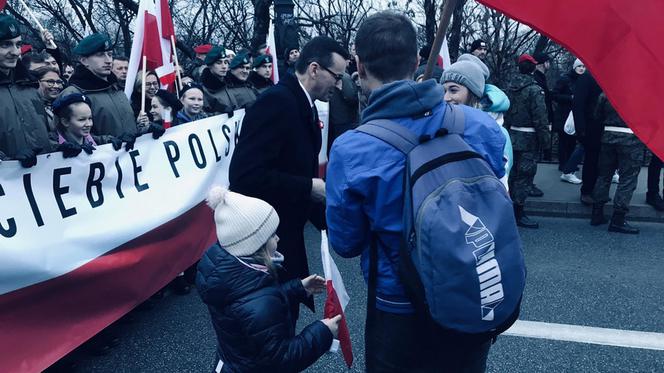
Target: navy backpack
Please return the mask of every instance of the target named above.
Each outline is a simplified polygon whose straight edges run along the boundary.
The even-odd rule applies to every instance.
[[[455,105],[446,105],[443,123],[435,135],[418,137],[402,125],[389,120],[373,120],[356,129],[378,138],[404,153],[406,157],[403,187],[404,202],[402,243],[400,249],[400,277],[416,310],[431,322],[433,328],[455,336],[479,341],[493,338],[509,328],[518,318],[526,274],[521,242],[514,217],[512,202],[505,188],[484,159],[463,140],[465,121],[463,109]],[[377,246],[373,241],[370,269],[369,292],[375,294]]]

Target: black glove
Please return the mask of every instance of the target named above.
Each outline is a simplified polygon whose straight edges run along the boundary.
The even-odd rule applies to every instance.
[[[17,152],[14,158],[19,161],[23,168],[27,168],[34,167],[37,163],[37,154],[43,150],[40,148],[35,148],[31,149],[22,149]]]
[[[124,133],[118,137],[112,138],[111,143],[113,147],[116,151],[120,150],[122,146],[122,143],[125,143],[125,149],[128,151],[133,149],[136,138],[136,135],[131,134],[127,133]]]
[[[55,151],[59,151],[63,153],[63,157],[66,158],[71,158],[75,157],[79,155],[83,149],[79,144],[69,142],[65,142],[63,143],[58,145]]]
[[[91,143],[85,142],[81,147],[84,152],[89,155],[93,153],[94,150],[96,150],[95,146]]]
[[[152,135],[153,139],[157,139],[161,137],[165,132],[167,130],[161,126],[157,124],[151,123],[147,129],[147,133],[152,133]]]

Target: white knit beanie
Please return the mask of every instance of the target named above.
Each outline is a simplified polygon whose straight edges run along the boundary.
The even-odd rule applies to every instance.
[[[581,60],[577,58],[577,60],[576,58],[573,64],[573,69],[575,69],[580,66],[584,66],[584,64]]]
[[[279,218],[274,208],[267,203],[259,199],[245,196],[241,194],[232,192],[225,187],[215,186],[208,192],[207,203],[214,211],[217,236],[221,247],[234,256],[248,256],[253,254],[265,244],[276,231],[279,224]]]

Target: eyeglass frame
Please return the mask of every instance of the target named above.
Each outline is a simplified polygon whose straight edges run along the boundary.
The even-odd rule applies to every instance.
[[[335,82],[338,82],[342,80],[343,78],[343,74],[338,74],[334,72],[328,68],[324,66],[319,63],[317,63],[320,67],[332,75],[332,76],[335,80]]]
[[[41,79],[38,81],[46,83],[48,87],[55,87],[57,83],[60,87],[64,87],[65,81],[63,80],[45,79]]]

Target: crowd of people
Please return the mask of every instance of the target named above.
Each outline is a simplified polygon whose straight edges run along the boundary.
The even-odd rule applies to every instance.
[[[114,54],[111,40],[105,34],[93,34],[82,39],[74,50],[78,62],[72,63],[55,48],[38,52],[22,46],[17,20],[0,14],[0,105],[4,117],[0,124],[0,160],[17,160],[25,167],[35,166],[38,154],[59,151],[67,158],[92,153],[98,145],[110,143],[116,150],[131,149],[137,137],[149,133],[156,140],[170,127],[241,109],[247,109],[242,131],[229,168],[230,190],[215,188],[207,200],[216,213],[218,243],[207,251],[200,263],[172,281],[173,291],[186,295],[195,281],[202,300],[208,305],[218,339],[216,371],[297,371],[305,369],[328,350],[338,330],[339,317],[323,319],[294,334],[301,302],[314,309],[313,296],[324,290],[324,279],[310,274],[303,233],[307,220],[320,229],[328,228],[330,245],[342,257],[362,256],[362,272],[369,278],[368,242],[375,239],[379,248],[375,299],[369,300],[365,339],[367,372],[434,371],[484,372],[492,340],[462,342],[425,332],[398,274],[399,248],[402,227],[404,155],[379,140],[352,130],[357,126],[375,119],[391,119],[420,136],[434,136],[448,105],[462,105],[466,122],[462,138],[489,166],[511,194],[516,225],[527,228],[539,227],[523,210],[528,197],[543,194],[533,183],[539,153],[551,153],[551,133],[557,133],[560,177],[563,182],[581,185],[581,201],[592,206],[591,225],[609,224],[609,232],[639,233],[625,218],[643,160],[643,145],[619,116],[580,59],[549,88],[546,75],[551,60],[545,53],[523,54],[517,60],[518,71],[504,88],[488,83],[492,73],[484,62],[490,51],[488,43],[478,39],[452,65],[434,69],[433,79],[422,80],[431,47],[425,46],[418,51],[416,32],[407,16],[383,11],[367,18],[359,28],[351,54],[330,37],[316,37],[302,48],[286,47],[279,84],[273,85],[271,75],[276,63],[263,47],[233,51],[222,45],[196,45],[196,58],[182,71],[184,84],[177,95],[162,88],[156,72],[148,71],[143,82],[138,78],[130,100],[125,94],[129,60]],[[318,153],[321,147],[321,128],[314,100],[330,102],[328,147],[330,160],[326,180],[318,177]],[[647,204],[664,211],[659,180],[662,163],[654,154],[649,168]],[[618,182],[610,220],[603,213],[612,180]],[[116,342],[108,336],[101,341],[102,350]],[[46,45],[52,45],[52,35],[45,31],[42,36]],[[575,174],[583,161],[582,179]]]

